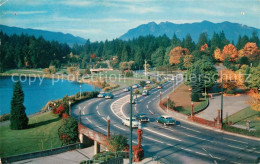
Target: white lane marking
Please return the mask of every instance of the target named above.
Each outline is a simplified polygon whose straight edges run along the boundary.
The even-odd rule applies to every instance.
[[[150,110],[149,108],[149,112],[152,114],[155,114]]]
[[[246,142],[240,141],[233,139],[223,137],[224,139],[236,142],[247,144]]]
[[[101,118],[106,121],[108,121],[103,117]]]
[[[100,115],[99,111],[96,112]]]
[[[107,132],[107,130],[98,126],[97,127],[102,130]]]
[[[148,110],[148,105],[146,105],[146,106]]]
[[[119,127],[121,126],[115,125],[114,126],[122,130],[126,131],[126,129]]]
[[[234,148],[247,151],[251,152],[260,153],[259,151],[256,151],[251,149],[243,148],[231,145],[228,145],[226,146]]]
[[[99,105],[98,107],[97,105],[96,110],[98,110]]]
[[[103,101],[99,103],[101,104],[100,105],[104,102]]]
[[[157,132],[146,127],[144,128],[142,128],[146,130],[154,133],[165,137],[171,139],[179,141],[183,141],[177,138],[168,136],[164,134]]]
[[[137,113],[137,110],[136,105],[134,108]]]
[[[201,140],[204,140],[210,142],[214,142],[206,139],[195,136],[187,134],[184,134],[187,136]]]
[[[215,158],[204,148],[201,148],[207,153],[208,153],[211,158]],[[216,160],[214,160],[214,163],[217,164]]]
[[[91,124],[92,122],[88,117],[87,119]]]
[[[120,119],[126,118],[126,116],[123,112],[122,109],[123,111],[123,107],[128,101],[126,100],[128,100],[130,96],[128,95],[123,97],[119,99],[118,99],[111,104],[110,107],[111,110],[114,114],[116,116]],[[125,101],[123,100],[126,99]],[[122,103],[123,101],[123,105]],[[119,106],[121,107],[118,107]],[[121,110],[118,110],[119,109]]]
[[[86,112],[82,111],[83,115],[85,115],[85,113]]]
[[[185,129],[187,129],[198,133],[202,133],[201,132],[196,130],[185,127],[186,126],[178,125],[181,127]]]
[[[152,140],[156,142],[161,143],[163,144],[164,142],[158,140],[145,136],[142,137],[144,138],[148,138],[146,139]]]
[[[152,102],[150,101],[148,101],[148,104]]]

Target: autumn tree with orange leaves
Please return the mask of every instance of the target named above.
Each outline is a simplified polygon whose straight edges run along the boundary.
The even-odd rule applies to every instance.
[[[220,61],[221,55],[221,50],[218,48],[216,48],[213,55],[216,60]]]
[[[179,46],[174,48],[170,51],[169,57],[170,55],[169,62],[171,65],[175,65],[180,64],[181,60],[181,56],[182,57],[189,54],[189,50],[187,48],[183,48]]]
[[[200,51],[204,51],[204,52],[209,48],[207,43],[205,43],[205,44],[201,46]]]
[[[256,44],[256,43],[249,42],[247,43],[246,44],[243,49],[243,52],[244,56],[248,57],[250,60],[254,60],[259,59],[260,52]]]
[[[236,88],[245,86],[244,85],[244,78],[243,74],[239,73],[240,72],[235,72],[231,70],[225,69],[226,70],[219,71],[219,78],[218,82],[221,83],[223,80],[223,88],[227,89],[228,90],[234,90]]]
[[[234,45],[230,44],[229,44],[225,46],[224,46],[220,59],[220,61],[223,61],[227,58],[229,58],[229,60],[234,62],[236,61],[238,57],[238,53],[236,47]]]

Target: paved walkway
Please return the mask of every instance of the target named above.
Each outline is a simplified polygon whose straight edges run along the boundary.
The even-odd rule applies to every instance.
[[[223,118],[225,118],[249,106],[250,105],[246,103],[248,99],[248,96],[246,95],[241,95],[241,96],[223,97],[224,104],[223,105]],[[198,117],[213,121],[217,116],[217,109],[218,111],[221,107],[221,97],[219,94],[218,96],[214,96],[210,101],[209,107],[200,113],[195,116],[199,116]]]
[[[37,158],[30,159],[16,162],[13,163],[18,164],[38,164],[65,164],[63,163],[70,164],[78,164],[82,161],[84,160],[91,159],[92,158],[94,154],[93,153],[94,147],[93,146],[83,149],[79,149],[62,153],[49,156]]]

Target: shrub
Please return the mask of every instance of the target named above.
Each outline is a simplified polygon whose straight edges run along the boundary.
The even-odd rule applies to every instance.
[[[108,147],[109,151],[115,152],[119,151],[123,151],[127,145],[128,139],[128,138],[120,134],[118,135],[113,135],[108,141],[109,146]]]
[[[141,81],[138,83],[142,86],[140,87],[144,87],[146,84],[146,82],[145,81]]]
[[[226,94],[235,94],[235,90],[229,89],[227,89]]]
[[[58,131],[59,136],[62,143],[64,145],[75,143],[78,139],[78,123],[76,119],[72,117],[71,117],[64,119],[61,126]]]
[[[59,107],[58,108],[54,108],[53,111],[54,114],[59,114],[60,115],[65,112],[65,106],[63,105],[59,105]]]
[[[10,114],[4,114],[0,116],[0,122],[6,121],[10,119]]]
[[[200,94],[198,93],[193,93],[192,91],[191,96],[191,100],[195,102],[198,102],[200,98]]]
[[[127,71],[125,74],[126,77],[132,77],[133,75],[133,71]]]

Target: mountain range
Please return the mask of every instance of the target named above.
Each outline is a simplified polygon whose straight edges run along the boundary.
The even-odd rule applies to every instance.
[[[24,34],[32,35],[38,38],[38,37],[42,36],[45,40],[52,41],[57,41],[60,43],[66,43],[71,46],[76,43],[79,44],[83,44],[87,41],[83,38],[74,36],[71,34],[66,34],[59,32],[54,32],[42,30],[32,29],[27,29],[16,27],[11,27],[3,25],[0,25],[0,31],[2,31],[8,35],[16,34],[19,35],[23,33]]]
[[[140,36],[145,36],[150,35],[157,36],[161,36],[165,34],[171,39],[175,32],[175,34],[179,39],[185,38],[188,33],[190,34],[193,40],[193,41],[197,42],[200,34],[204,32],[207,32],[209,38],[211,38],[214,32],[219,33],[220,31],[224,31],[226,38],[231,41],[237,42],[239,35],[243,36],[244,35],[251,36],[252,32],[255,31],[258,33],[258,38],[260,35],[260,29],[259,29],[236,23],[232,23],[227,21],[220,23],[214,23],[207,21],[203,21],[201,22],[195,23],[191,23],[177,24],[169,22],[162,22],[158,24],[154,22],[146,23],[148,24],[143,24],[135,28],[131,29],[126,33],[121,36],[120,35],[120,39],[125,40],[134,39],[132,38],[137,38]]]
[[[227,39],[236,43],[239,36],[246,35],[250,37],[253,31],[256,31],[259,38],[260,34],[260,29],[236,23],[227,22],[227,21],[220,23],[214,23],[207,21],[201,21],[203,22],[191,23],[177,24],[169,22],[162,22],[158,24],[154,22],[149,23],[140,25],[138,27],[131,29],[126,33],[119,37],[119,39],[126,40],[137,38],[140,36],[145,36],[150,35],[157,36],[161,36],[165,34],[170,38],[175,34],[178,38],[182,39],[186,37],[187,34],[190,34],[193,40],[193,41],[197,42],[200,34],[207,31],[208,38],[211,38],[214,32],[218,33],[223,30]],[[36,37],[42,36],[45,40],[52,41],[52,40],[57,41],[60,43],[66,43],[71,46],[76,43],[79,44],[84,44],[86,41],[86,39],[80,37],[74,36],[71,34],[66,34],[59,32],[53,32],[44,30],[30,29],[26,29],[17,27],[13,27],[2,25],[0,25],[0,31],[2,31],[8,35],[17,34],[17,35],[24,34],[33,35]]]

